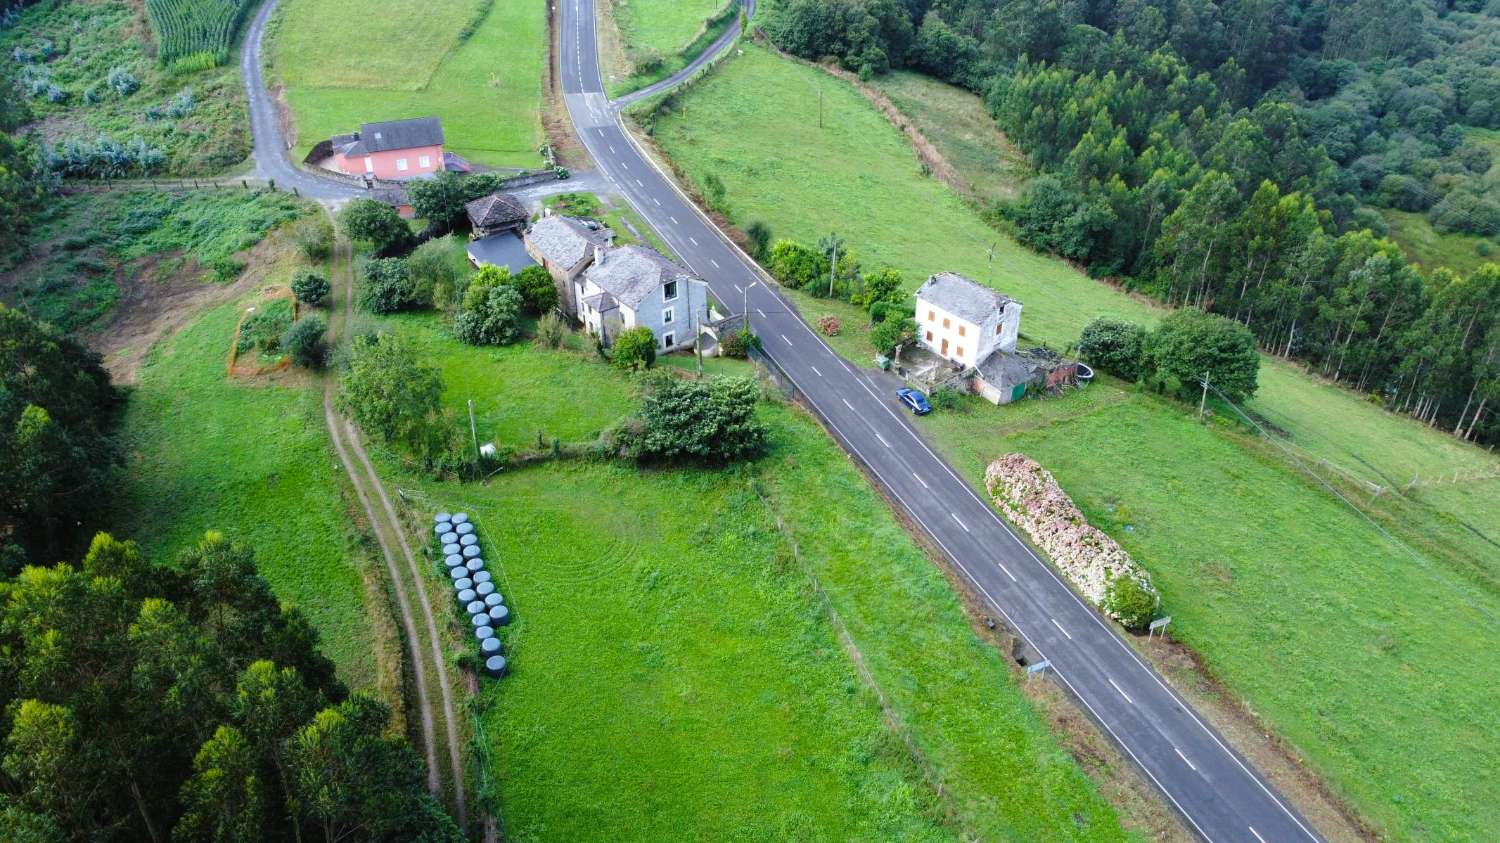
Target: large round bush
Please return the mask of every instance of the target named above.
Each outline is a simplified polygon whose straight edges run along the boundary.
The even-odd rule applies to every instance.
[[[1146,375],[1163,388],[1177,391],[1185,397],[1195,395],[1202,378],[1207,377],[1211,386],[1232,401],[1239,401],[1256,391],[1259,359],[1253,334],[1242,324],[1218,315],[1191,308],[1185,308],[1168,315],[1158,328],[1147,337],[1143,358]]]
[[[1142,349],[1146,334],[1145,329],[1133,323],[1109,318],[1097,318],[1084,328],[1078,344],[1080,356],[1089,364],[1105,372],[1128,381],[1136,381],[1140,374]]]
[[[651,330],[643,325],[622,332],[616,339],[611,354],[611,359],[615,366],[626,369],[641,370],[649,367],[655,362],[656,340]]]

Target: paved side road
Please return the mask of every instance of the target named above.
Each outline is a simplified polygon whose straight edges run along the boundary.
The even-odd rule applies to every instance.
[[[364,189],[335,179],[320,177],[297,167],[288,158],[289,147],[280,122],[276,104],[266,87],[263,75],[263,39],[266,25],[276,6],[277,0],[265,0],[247,28],[241,59],[242,73],[249,106],[255,177],[273,179],[279,188],[296,188],[300,194],[316,200],[335,203],[369,195]],[[555,194],[574,191],[595,192],[606,189],[607,182],[595,171],[578,171],[566,180],[544,183],[513,191],[514,195],[528,201]]]
[[[769,354],[788,375],[840,444],[862,464],[921,527],[997,613],[1052,665],[1052,672],[1150,779],[1189,826],[1205,840],[1280,843],[1322,840],[1311,827],[1148,666],[1102,616],[1085,603],[1011,531],[989,504],[926,445],[895,402],[889,388],[841,360],[759,276],[747,256],[731,246],[642,151],[622,127],[616,106],[606,98],[598,69],[592,0],[562,0],[562,68],[565,97],[578,133],[603,173],[692,270],[706,278],[719,301],[748,303],[750,320]]]

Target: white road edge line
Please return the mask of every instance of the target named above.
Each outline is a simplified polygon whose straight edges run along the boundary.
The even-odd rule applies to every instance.
[[[1196,772],[1197,768],[1181,751],[1181,750],[1174,746],[1174,750],[1187,766],[1192,770]]]
[[[1109,678],[1109,682],[1115,689],[1128,703],[1133,705],[1133,701],[1125,691],[1111,678]]]
[[[1048,618],[1051,622],[1068,640],[1073,640],[1069,632],[1054,618]]]

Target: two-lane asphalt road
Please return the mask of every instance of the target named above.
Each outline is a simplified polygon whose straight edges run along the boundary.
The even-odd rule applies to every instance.
[[[760,277],[747,257],[730,245],[628,136],[600,82],[592,0],[562,0],[561,61],[565,96],[576,130],[602,172],[691,269],[706,279],[718,300],[735,306],[748,301],[748,315],[769,356],[783,369],[840,443],[869,470],[1015,630],[1051,663],[1053,672],[1166,797],[1192,829],[1208,841],[1266,843],[1321,840],[1308,824],[1151,669],[1098,613],[1088,606],[1015,536],[990,505],[924,443],[885,387],[839,358]]]

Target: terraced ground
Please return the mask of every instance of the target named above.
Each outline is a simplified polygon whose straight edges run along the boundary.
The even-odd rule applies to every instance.
[[[1118,384],[1060,401],[997,408],[973,401],[968,412],[936,413],[921,422],[934,441],[977,484],[985,461],[1017,448],[1042,458],[1086,511],[1157,575],[1179,638],[1193,644],[1212,672],[1294,746],[1362,815],[1396,839],[1481,837],[1500,820],[1484,806],[1500,804],[1500,779],[1488,774],[1484,748],[1500,742],[1495,721],[1473,716],[1500,703],[1488,675],[1461,666],[1500,641],[1500,549],[1489,527],[1500,513],[1500,478],[1395,491],[1412,477],[1479,477],[1497,472],[1494,457],[1268,358],[1251,409],[1276,425],[1292,457],[1228,424],[1229,407],[1218,407],[1223,425],[1199,427],[1182,408]],[[933,271],[960,270],[1024,302],[1023,336],[1063,349],[1094,316],[1110,315],[1152,324],[1163,311],[1046,257],[1029,252],[989,227],[963,200],[924,174],[904,137],[854,89],[820,71],[748,45],[656,121],[654,139],[700,189],[710,173],[723,182],[733,223],[767,222],[776,236],[811,242],[835,230],[867,267],[896,266],[912,289]],[[867,366],[873,355],[860,327],[868,320],[853,307],[795,294],[804,316],[839,315],[846,330],[829,342],[852,360]],[[1332,495],[1299,468],[1321,458],[1326,476],[1356,475],[1387,487],[1381,498],[1352,496],[1357,510]],[[1427,653],[1450,666],[1440,682],[1426,681]],[[1396,535],[1387,539],[1365,514]]]

